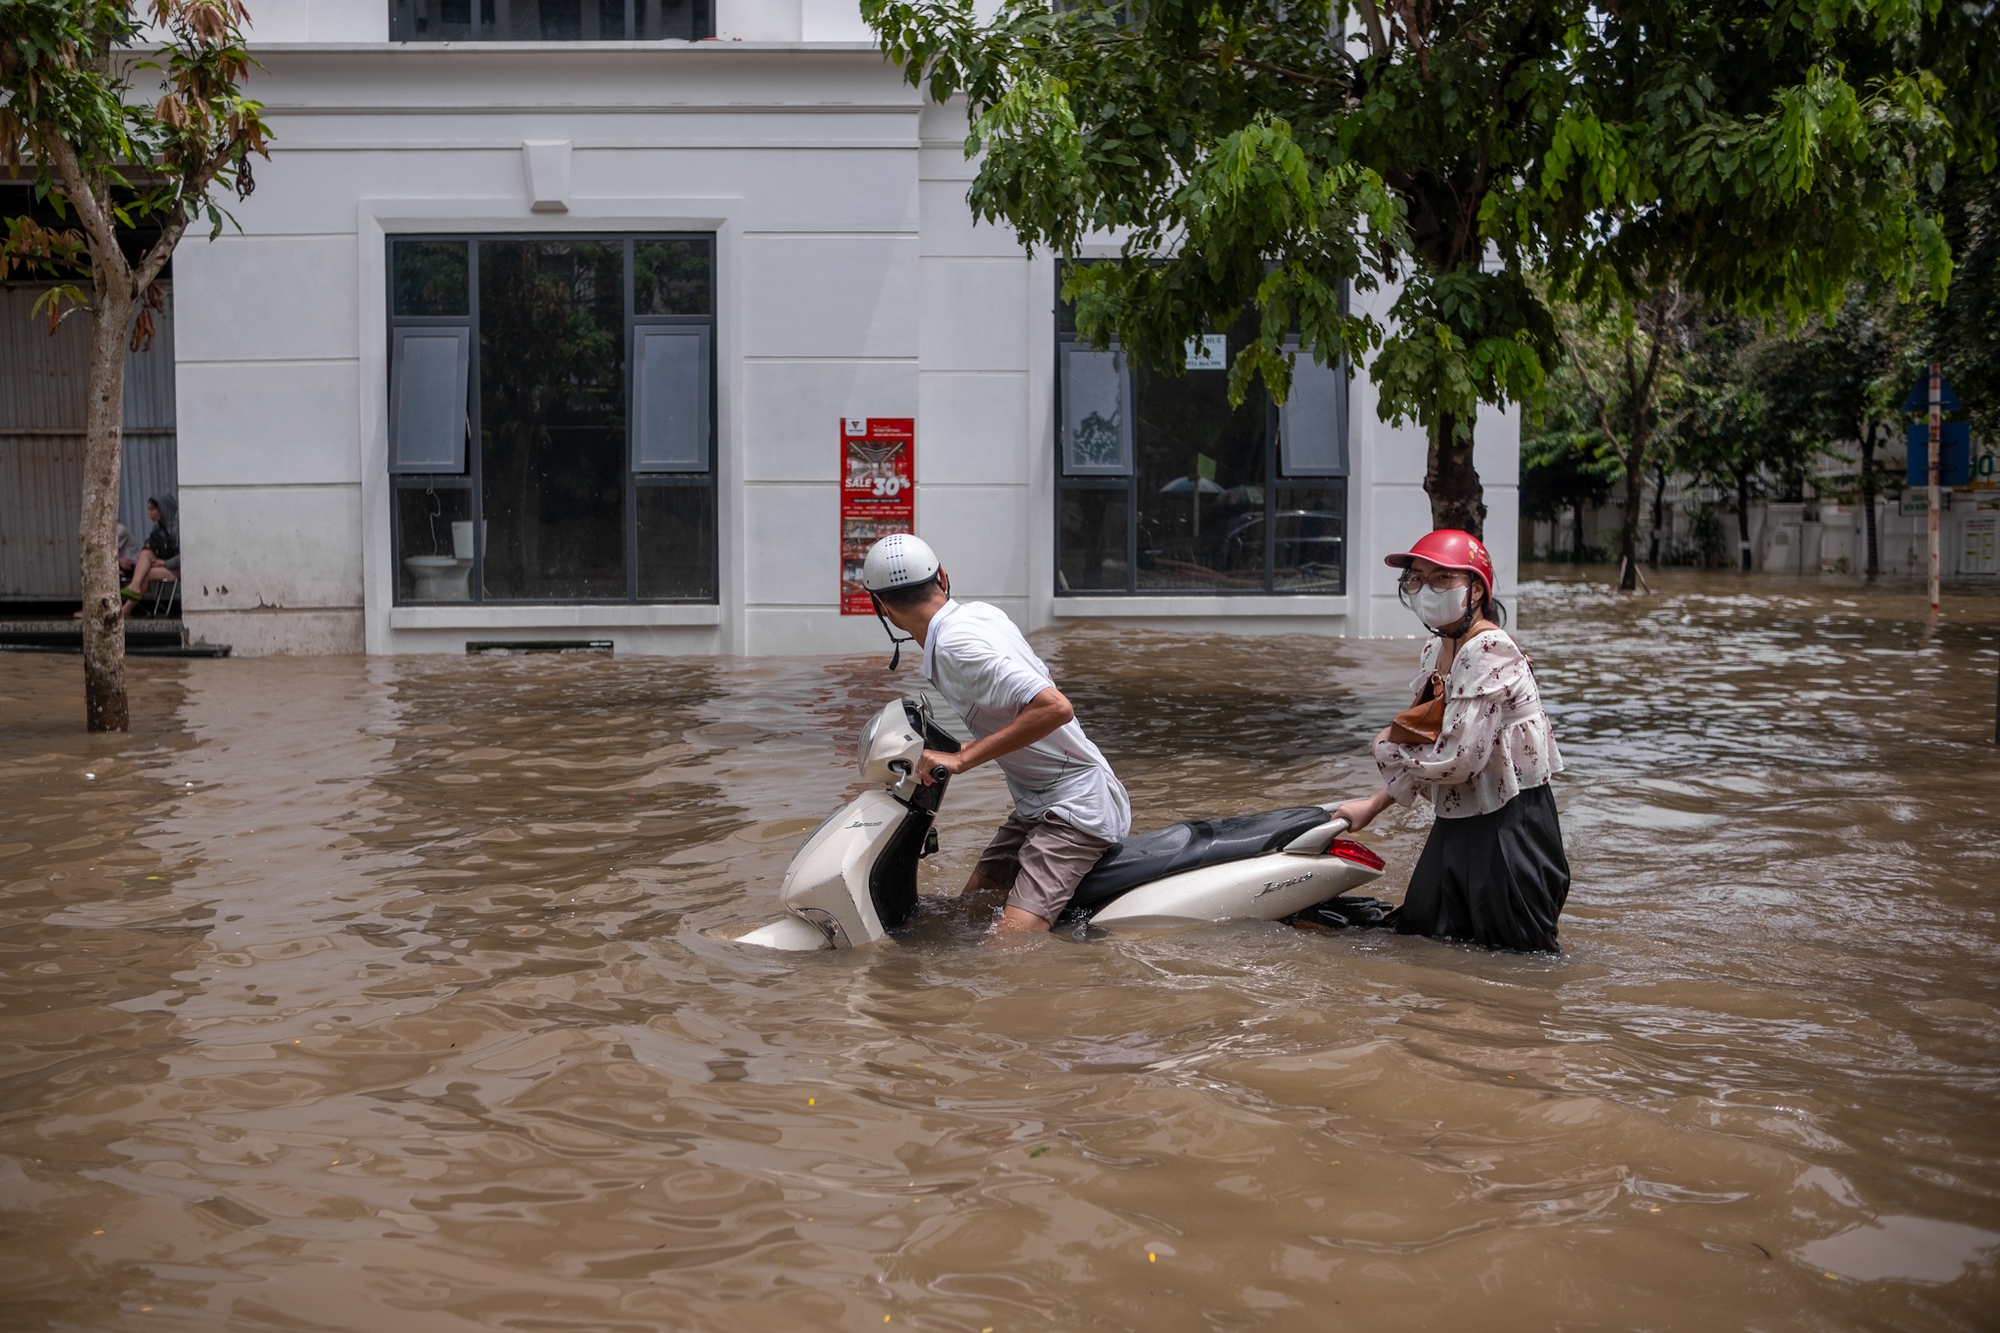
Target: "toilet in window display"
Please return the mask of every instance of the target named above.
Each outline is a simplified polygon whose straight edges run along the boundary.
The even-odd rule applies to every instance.
[[[411,596],[413,601],[470,601],[469,579],[473,564],[472,522],[456,521],[451,523],[453,554],[414,555],[405,557],[402,562],[413,581]]]

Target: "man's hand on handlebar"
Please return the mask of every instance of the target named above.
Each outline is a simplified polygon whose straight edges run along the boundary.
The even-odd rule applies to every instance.
[[[948,775],[955,775],[965,770],[961,755],[935,751],[927,749],[922,752],[917,768],[918,779],[922,785],[931,785],[936,779],[933,774],[941,767]]]

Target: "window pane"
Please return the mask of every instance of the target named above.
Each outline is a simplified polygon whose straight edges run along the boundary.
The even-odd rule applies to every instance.
[[[470,488],[462,487],[436,490],[397,488],[395,504],[398,602],[463,602],[471,600],[470,574],[473,568],[473,543]]]
[[[481,241],[480,296],[482,499],[489,534],[484,570],[486,596],[496,599],[627,598],[624,503],[626,449],[622,298],[623,246],[618,243],[563,241]]]
[[[641,240],[635,243],[634,272],[634,313],[639,316],[702,315],[711,314],[712,243],[704,240]]]
[[[596,6],[593,0],[510,0],[505,6],[497,6],[497,24],[492,36],[500,40],[531,41],[579,40],[585,36],[584,24],[586,4],[594,19]]]
[[[1302,353],[1296,358],[1291,392],[1280,410],[1280,473],[1287,477],[1341,477],[1347,475],[1347,450],[1348,375],[1344,366],[1326,367],[1315,362],[1309,353]]]
[[[713,0],[632,0],[637,6],[637,36],[643,39],[699,40],[713,36]]]
[[[694,485],[640,485],[637,489],[638,597],[643,600],[712,600],[716,595],[714,489],[705,483]]]
[[[1100,590],[1127,592],[1129,563],[1127,555],[1127,487],[1065,488],[1059,491],[1058,590],[1069,592]]]
[[[1062,348],[1061,379],[1063,438],[1063,469],[1066,475],[1122,475],[1132,470],[1126,406],[1127,361],[1121,352],[1065,343]]]
[[[391,0],[391,40],[460,41],[474,39],[475,33],[472,24],[472,0]]]
[[[391,41],[446,41],[491,40],[518,41],[622,40],[626,37],[627,9],[631,8],[635,37],[697,40],[713,36],[712,0],[388,0]]]
[[[392,335],[391,468],[395,472],[462,473],[465,465],[466,407],[470,332],[462,327],[397,328]]]
[[[1138,535],[1140,590],[1255,591],[1264,590],[1264,498],[1267,401],[1260,386],[1234,411],[1228,403],[1226,370],[1190,371],[1171,377],[1135,367]]]
[[[710,329],[705,325],[641,325],[634,332],[634,368],[639,380],[634,398],[635,446],[632,468],[636,472],[706,472],[709,468],[710,416],[708,408]]]
[[[469,313],[467,246],[464,241],[396,241],[391,242],[393,314],[400,317],[413,316],[463,317]]]
[[[1346,493],[1344,484],[1337,483],[1316,489],[1284,488],[1276,494],[1274,565],[1274,587],[1277,592],[1338,594],[1344,591]]]

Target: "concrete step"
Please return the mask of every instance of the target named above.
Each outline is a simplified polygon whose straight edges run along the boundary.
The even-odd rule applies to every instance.
[[[133,617],[124,623],[126,654],[136,656],[219,657],[230,655],[231,646],[192,641],[183,621],[176,617]],[[0,651],[82,653],[82,626],[77,620],[66,618],[0,618]]]

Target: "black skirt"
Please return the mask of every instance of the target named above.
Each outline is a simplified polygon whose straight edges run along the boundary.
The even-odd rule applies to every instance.
[[[1547,783],[1521,792],[1495,813],[1435,820],[1394,926],[1398,933],[1476,942],[1487,947],[1528,952],[1557,951],[1557,919],[1565,901],[1571,880],[1551,787]]]

